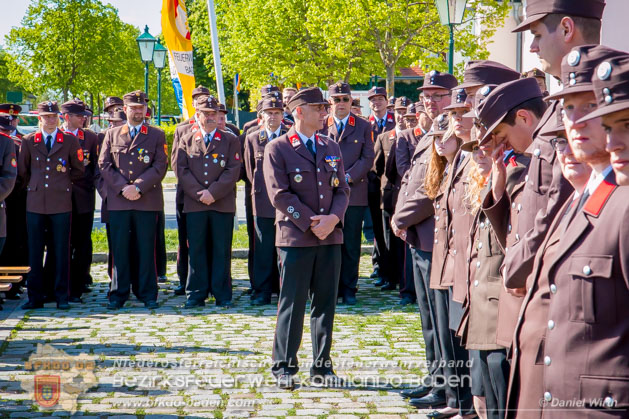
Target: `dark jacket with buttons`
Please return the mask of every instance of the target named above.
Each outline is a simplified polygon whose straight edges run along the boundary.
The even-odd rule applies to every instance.
[[[433,248],[435,222],[433,201],[426,196],[424,183],[432,148],[432,137],[424,137],[418,144],[411,160],[411,169],[407,171],[402,181],[400,192],[392,220],[398,228],[407,230],[406,242],[414,248],[427,252],[432,252]]]
[[[182,138],[194,130],[198,130],[195,118],[191,118],[178,124],[175,129],[172,146],[171,155],[171,167],[176,177],[178,176],[177,165],[177,153],[179,149],[179,145],[181,138]],[[183,205],[184,193],[178,181],[175,200],[177,205]]]
[[[345,171],[351,177],[350,190],[350,206],[367,206],[367,194],[368,190],[367,173],[371,170],[374,159],[374,138],[372,128],[368,122],[350,113],[347,122],[341,134],[338,133],[338,128],[333,117],[329,116],[327,126],[321,132],[340,145]]]
[[[240,174],[241,163],[240,148],[240,142],[235,135],[217,129],[210,143],[206,146],[201,130],[197,128],[182,138],[178,146],[177,159],[178,180],[184,192],[184,213],[212,210],[225,213],[234,213],[236,209],[235,204],[235,186]],[[198,193],[207,189],[215,201],[209,205],[202,203]]]
[[[582,208],[578,209],[578,200],[566,202],[551,225],[547,238],[558,228],[564,229],[551,260],[545,260],[543,251],[537,253],[528,285],[530,289],[523,306],[523,316],[516,329],[514,346],[519,347],[521,329],[528,322],[534,322],[539,329],[545,331],[545,338],[538,352],[540,363],[543,367],[543,385],[538,390],[539,395],[550,401],[544,408],[544,417],[573,418],[624,417],[624,411],[629,408],[629,367],[627,355],[629,344],[629,259],[629,201],[626,187],[617,187],[613,171],[587,200]],[[526,308],[534,293],[543,293],[548,303],[548,311],[542,318],[536,313],[527,314]],[[583,400],[582,410],[562,409],[552,406],[552,400]],[[543,272],[548,272],[546,287],[535,287],[542,279]],[[594,408],[610,406],[620,410],[604,412]],[[518,357],[514,356],[512,370],[517,367]],[[570,221],[569,225],[563,222],[563,212]],[[598,401],[601,405],[591,406],[590,401]]]
[[[100,177],[100,172],[98,168],[98,160],[99,142],[97,134],[89,130],[79,129],[76,137],[83,152],[83,163],[85,167],[84,177],[78,179],[73,182],[72,193],[73,208],[78,214],[93,213],[95,209],[95,195],[96,185]],[[71,135],[74,134],[67,132]]]
[[[244,161],[247,177],[252,186],[253,215],[258,217],[271,218],[275,218],[276,211],[269,198],[265,183],[263,170],[264,150],[267,145],[271,141],[268,137],[266,129],[263,128],[249,133],[246,137],[244,145]],[[283,124],[280,128],[280,136],[284,135],[288,130]],[[272,141],[277,140],[278,137]]]
[[[72,211],[72,182],[83,177],[85,167],[83,163],[83,153],[77,138],[58,129],[57,134],[50,152],[48,152],[42,132],[38,131],[29,135],[23,139],[19,155],[18,170],[21,182],[27,186],[27,211],[40,214],[54,214]]]
[[[339,144],[320,134],[316,134],[316,158],[310,153],[293,126],[287,133],[265,146],[265,152],[263,168],[268,195],[276,209],[276,247],[307,247],[323,245],[341,244],[343,240],[342,228],[345,212],[349,203],[349,187],[345,180],[345,173]],[[319,240],[310,229],[312,216],[335,214],[340,221],[333,231],[323,240]],[[338,178],[338,185],[333,181]]]
[[[163,211],[163,198],[161,182],[167,171],[167,150],[164,131],[153,126],[143,125],[139,133],[132,139],[129,132],[129,125],[124,125],[107,130],[99,157],[99,167],[105,183],[108,211],[120,210]],[[140,190],[141,196],[138,200],[132,201],[123,197],[122,189],[128,185],[136,185]]]
[[[495,202],[492,194],[488,194],[482,204],[482,209],[490,221],[500,244],[507,255],[509,247],[519,240],[518,226],[519,214],[522,210],[522,199],[525,179],[531,158],[524,155],[515,154],[506,162],[507,172],[506,189],[499,201]],[[522,297],[516,297],[508,293],[503,289],[500,296],[497,337],[497,343],[507,348],[511,346],[513,333],[522,301]]]
[[[380,179],[381,191],[381,208],[391,213],[394,211],[398,196],[401,183],[401,178],[398,173],[395,161],[396,145],[396,130],[394,129],[383,133],[378,136],[374,147],[375,155],[373,170]]]
[[[396,150],[396,163],[397,171],[402,178],[411,167],[411,161],[416,149],[417,145],[424,135],[424,134],[420,127],[417,127],[413,129],[407,129],[401,132],[397,139]]]
[[[13,190],[16,181],[17,173],[17,162],[13,137],[0,133],[0,165],[0,237],[6,237],[6,223],[5,200]]]

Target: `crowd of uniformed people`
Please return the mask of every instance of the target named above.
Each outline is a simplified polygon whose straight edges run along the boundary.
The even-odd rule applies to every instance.
[[[279,388],[295,388],[306,304],[309,300],[313,361],[310,371],[311,384],[332,387],[346,384],[335,373],[330,353],[336,303],[354,305],[361,297],[358,283],[362,233],[366,214],[371,218],[374,236],[372,279],[383,291],[399,289],[400,305],[418,304],[429,377],[425,385],[400,392],[413,407],[432,410],[429,418],[594,418],[629,417],[629,240],[629,174],[629,54],[599,44],[604,0],[529,0],[526,19],[515,30],[534,34],[530,49],[539,55],[543,69],[521,74],[500,63],[487,60],[467,61],[462,80],[435,70],[426,73],[416,104],[406,97],[388,98],[385,88],[373,87],[367,92],[371,114],[365,117],[346,82],[328,85],[327,100],[319,88],[261,87],[256,119],[239,129],[226,121],[226,110],[203,85],[193,91],[195,115],[177,126],[170,151],[163,131],[145,122],[147,95],[139,90],[104,102],[111,127],[98,135],[84,127],[90,113],[79,99],[38,104],[39,131],[22,138],[16,126],[19,105],[0,104],[0,241],[2,265],[29,265],[26,309],[37,309],[52,300],[63,310],[89,290],[95,191],[102,197],[102,214],[110,244],[108,310],[120,309],[132,293],[150,309],[158,308],[158,283],[165,274],[163,181],[169,162],[177,178],[176,212],[178,225],[177,294],[186,296],[185,308],[203,307],[211,296],[220,307],[232,306],[231,249],[237,181],[244,179],[252,305],[270,305],[272,294],[279,294],[272,360]],[[546,73],[561,81],[562,89],[549,96],[545,86]]]

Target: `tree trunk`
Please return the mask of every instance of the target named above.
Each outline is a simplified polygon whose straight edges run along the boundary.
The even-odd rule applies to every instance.
[[[395,72],[395,64],[391,65],[387,65],[386,68],[386,88],[388,96],[394,96]]]

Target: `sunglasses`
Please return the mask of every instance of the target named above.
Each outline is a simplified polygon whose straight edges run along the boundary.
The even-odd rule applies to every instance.
[[[342,102],[346,103],[351,101],[352,100],[350,97],[344,96],[346,97],[334,97],[332,98],[334,103],[338,103]]]
[[[568,142],[565,138],[559,137],[551,139],[551,144],[554,150],[558,152],[563,154],[568,148]]]

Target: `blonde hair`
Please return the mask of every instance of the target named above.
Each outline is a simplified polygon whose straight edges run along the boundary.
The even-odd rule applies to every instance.
[[[487,179],[481,175],[479,167],[476,162],[472,160],[473,165],[468,174],[468,185],[465,192],[464,201],[465,206],[470,209],[470,214],[475,215],[481,207],[481,192],[485,187]]]
[[[441,185],[443,181],[444,173],[448,161],[446,157],[438,155],[433,141],[432,148],[432,152],[424,183],[426,194],[430,199],[434,200],[440,192]],[[454,127],[451,125],[442,137],[448,139],[453,136],[455,136],[457,144],[457,151],[460,147],[463,141],[459,138],[454,135]]]

